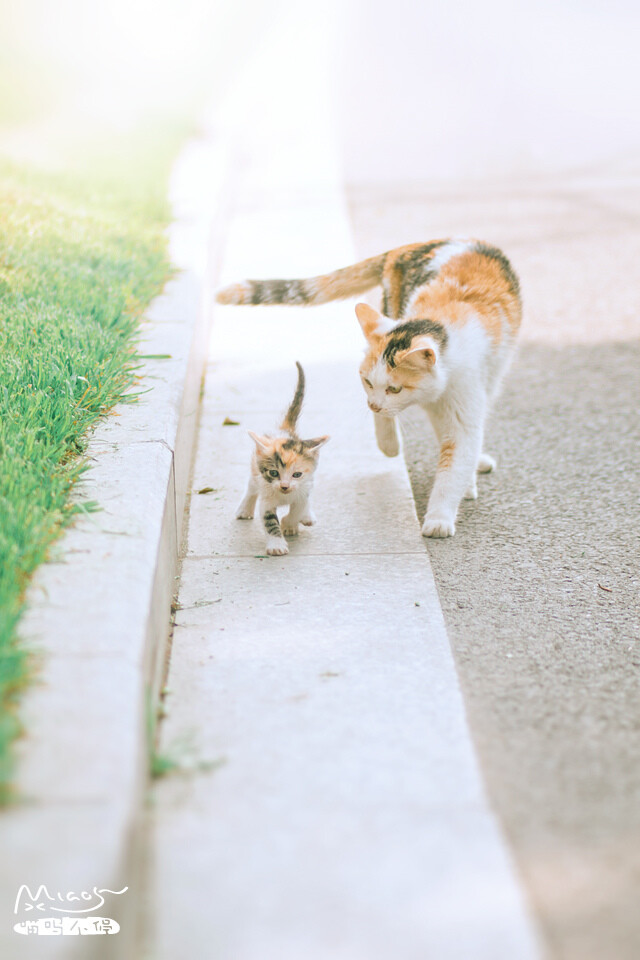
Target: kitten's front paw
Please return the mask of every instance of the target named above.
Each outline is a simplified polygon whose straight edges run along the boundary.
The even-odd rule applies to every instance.
[[[236,512],[235,516],[237,520],[238,519],[244,520],[245,519],[250,520],[254,518],[254,511],[244,507],[245,506],[241,505]]]
[[[281,523],[281,529],[283,534],[287,537],[293,537],[298,535],[299,530],[298,523],[292,524],[287,523],[285,518]]]
[[[270,556],[280,556],[288,554],[288,547],[283,538],[273,538],[267,541],[266,553]]]
[[[455,527],[454,518],[439,514],[431,514],[427,513],[422,528],[422,533],[423,537],[443,538],[449,537],[455,535]]]
[[[479,456],[477,468],[477,473],[488,473],[493,471],[496,467],[496,462],[494,458],[484,453]]]
[[[312,510],[308,510],[301,518],[300,523],[305,526],[313,526],[316,522],[316,517]]]

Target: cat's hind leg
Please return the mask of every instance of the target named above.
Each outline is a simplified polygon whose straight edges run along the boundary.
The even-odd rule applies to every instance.
[[[495,469],[496,465],[495,459],[488,455],[483,453],[479,457],[476,469],[470,481],[464,496],[464,500],[474,500],[478,498],[477,474],[486,474],[491,472]]]
[[[375,434],[378,447],[387,457],[394,457],[398,455],[400,447],[396,421],[394,417],[388,417],[379,415],[374,413]]]
[[[258,498],[258,485],[255,478],[251,476],[243,499],[238,507],[235,515],[237,519],[253,519],[254,516],[256,503]]]
[[[478,496],[478,490],[477,485],[476,476],[474,475],[468,486],[463,498],[465,500],[476,500]]]
[[[478,459],[477,472],[483,474],[492,472],[496,467],[496,463],[495,459],[486,453],[482,453]]]

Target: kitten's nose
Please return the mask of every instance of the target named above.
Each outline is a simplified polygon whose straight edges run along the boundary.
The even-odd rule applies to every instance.
[[[381,407],[379,405],[369,401],[368,403],[369,407],[373,412],[378,413],[381,411]]]
[[[289,490],[289,485],[287,484],[281,483],[280,486],[281,491],[287,493]]]

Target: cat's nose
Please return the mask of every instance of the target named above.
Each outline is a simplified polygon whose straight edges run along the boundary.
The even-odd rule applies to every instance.
[[[281,483],[280,486],[281,491],[286,493],[287,492],[289,491],[289,485],[287,484]]]
[[[369,407],[373,412],[378,413],[381,411],[381,407],[377,404],[370,401],[368,402]]]

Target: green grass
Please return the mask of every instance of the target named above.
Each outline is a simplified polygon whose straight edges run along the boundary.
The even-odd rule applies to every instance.
[[[46,558],[48,549],[79,509],[72,499],[72,488],[86,467],[82,456],[90,429],[136,382],[136,336],[140,315],[170,275],[165,230],[170,216],[166,200],[168,172],[184,130],[170,125],[157,135],[150,129],[109,143],[109,150],[75,155],[74,164],[53,172],[0,160],[0,804],[11,799],[12,743],[20,731],[17,708],[20,692],[30,677],[31,666],[16,630],[24,607],[25,588],[34,569]]]

